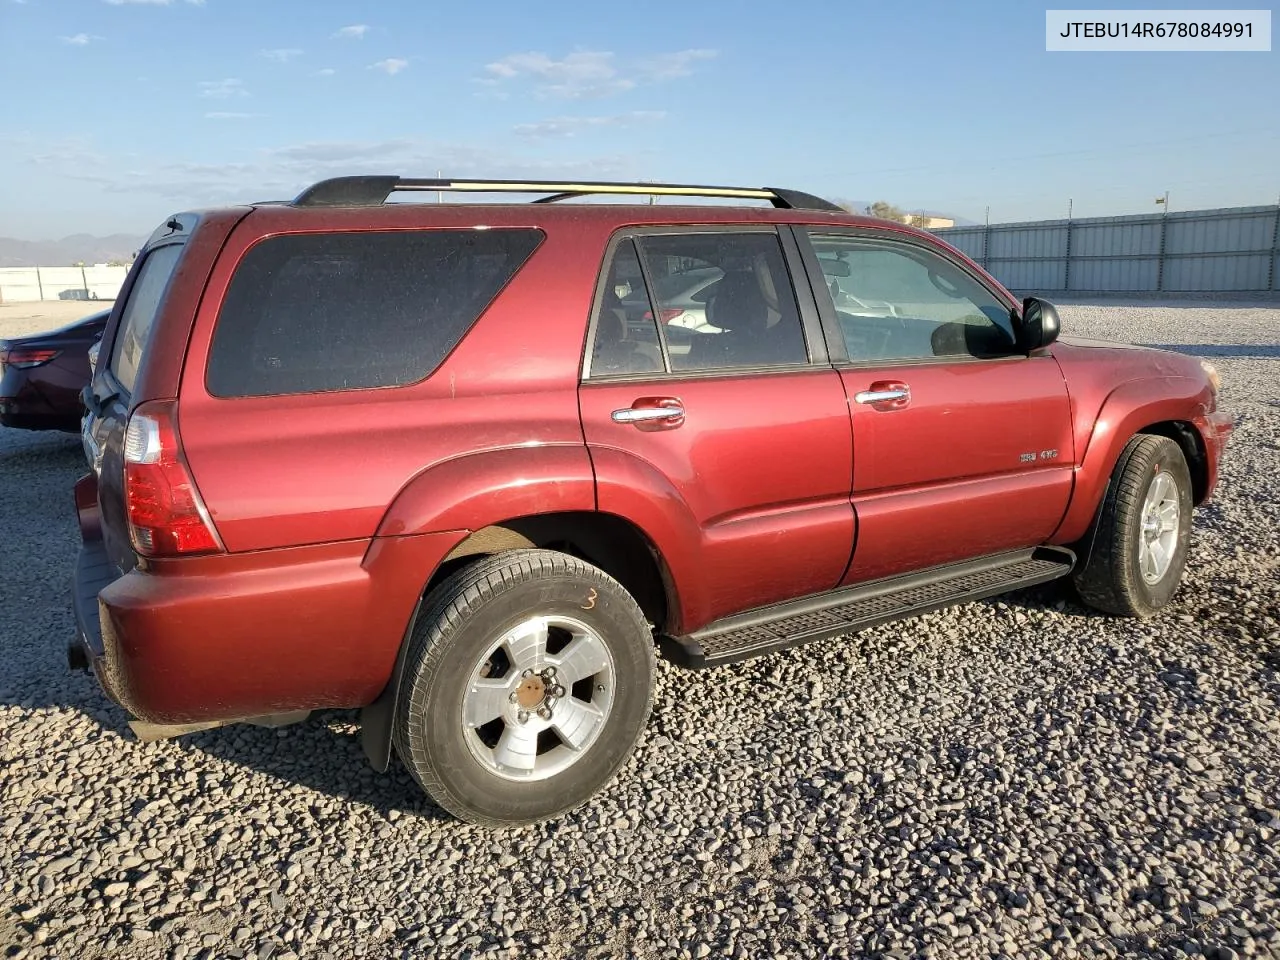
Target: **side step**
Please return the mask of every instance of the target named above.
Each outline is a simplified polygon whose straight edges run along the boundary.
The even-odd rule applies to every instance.
[[[722,619],[686,637],[659,637],[662,653],[666,658],[686,667],[699,668],[732,663],[792,646],[852,632],[945,607],[1050,581],[1070,573],[1075,563],[1074,553],[1064,548],[1043,547],[992,556],[843,588],[832,592],[762,608]]]

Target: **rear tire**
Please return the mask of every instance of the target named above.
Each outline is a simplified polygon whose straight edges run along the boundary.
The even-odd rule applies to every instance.
[[[655,656],[652,632],[633,598],[605,572],[570,555],[544,550],[513,550],[481,560],[450,576],[427,598],[410,640],[394,726],[394,742],[401,759],[425,792],[444,809],[465,821],[490,826],[509,826],[549,819],[580,805],[611,780],[631,753],[645,725],[651,706]]]
[[[1121,454],[1091,531],[1095,545],[1086,566],[1074,575],[1077,592],[1085,604],[1111,614],[1142,618],[1150,617],[1169,603],[1181,579],[1188,551],[1192,518],[1191,480],[1185,457],[1177,443],[1163,436],[1137,435],[1128,442]]]

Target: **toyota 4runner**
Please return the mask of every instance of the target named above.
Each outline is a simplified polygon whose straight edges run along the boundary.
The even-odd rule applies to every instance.
[[[686,667],[712,666],[1069,575],[1085,603],[1112,614],[1146,617],[1168,604],[1184,569],[1194,506],[1209,498],[1231,422],[1217,407],[1218,378],[1209,364],[1174,353],[1062,338],[1052,304],[1015,298],[973,262],[929,233],[849,214],[812,195],[778,189],[345,177],[315,184],[292,202],[176,214],[148,240],[110,317],[86,400],[85,447],[93,468],[74,490],[83,540],[73,585],[79,636],[69,652],[152,737],[239,720],[273,722],[320,708],[362,708],[364,749],[380,771],[394,750],[431,798],[459,817],[496,826],[552,817],[582,802],[617,773],[636,743],[651,707],[655,651]],[[535,203],[388,203],[401,190],[536,194]],[[768,201],[768,206],[643,204],[645,195]],[[621,195],[631,203],[563,203],[589,194]]]

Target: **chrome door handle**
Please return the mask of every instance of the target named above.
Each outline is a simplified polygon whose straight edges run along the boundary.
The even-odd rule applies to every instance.
[[[679,405],[634,408],[625,408],[613,411],[610,418],[617,423],[638,423],[678,419],[684,416],[685,412],[683,407]]]
[[[860,404],[872,404],[890,401],[908,400],[911,394],[908,387],[890,389],[865,391],[855,394],[854,401]]]

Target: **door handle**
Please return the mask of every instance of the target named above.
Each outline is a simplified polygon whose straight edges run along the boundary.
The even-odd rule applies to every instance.
[[[895,402],[899,405],[903,405],[910,400],[910,388],[904,384],[873,384],[870,390],[859,392],[854,397],[855,402],[861,404],[877,404],[891,402]]]
[[[643,425],[647,424],[658,425],[677,425],[683,422],[685,411],[681,401],[676,398],[640,398],[629,407],[612,411],[611,418],[614,423]]]
[[[662,421],[670,421],[683,418],[685,410],[680,406],[662,407],[626,408],[613,411],[611,417],[614,422],[621,423],[638,423]]]

